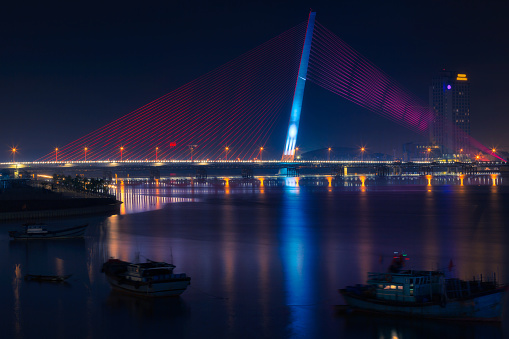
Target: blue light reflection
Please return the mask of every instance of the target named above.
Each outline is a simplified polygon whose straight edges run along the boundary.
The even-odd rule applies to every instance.
[[[316,303],[316,277],[312,272],[317,262],[316,254],[317,250],[311,223],[307,216],[306,206],[304,205],[305,199],[298,197],[301,193],[299,188],[288,188],[285,192],[284,205],[280,238],[281,238],[281,257],[283,268],[286,292],[286,303],[290,308],[291,312],[289,330],[295,335],[306,337],[310,337],[315,331],[313,328],[315,323],[308,309],[304,307]]]

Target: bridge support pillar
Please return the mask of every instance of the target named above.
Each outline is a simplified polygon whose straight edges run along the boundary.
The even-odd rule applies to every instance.
[[[345,169],[347,168],[344,166],[335,166],[331,168],[331,176],[338,177],[336,178],[340,177],[342,178],[346,173]]]
[[[474,173],[474,167],[470,165],[462,165],[461,169],[461,173],[467,175],[475,174]]]
[[[204,168],[198,168],[196,171],[196,179],[207,179],[208,175],[207,170]]]
[[[150,181],[159,180],[160,178],[160,173],[159,169],[152,169],[154,168],[150,169]]]
[[[388,167],[384,165],[378,165],[380,166],[376,166],[376,175],[380,177],[385,177],[389,175],[389,167]]]
[[[402,167],[400,166],[392,166],[392,174],[394,175],[401,176],[402,174]]]
[[[253,174],[253,169],[251,168],[242,168],[241,170],[242,178],[245,179],[253,179],[254,175]]]
[[[289,177],[298,177],[299,175],[299,169],[296,167],[287,167],[285,168],[281,168],[278,173],[278,175]]]
[[[422,166],[420,167],[419,168],[419,174],[422,175],[433,175],[433,167],[431,166]]]

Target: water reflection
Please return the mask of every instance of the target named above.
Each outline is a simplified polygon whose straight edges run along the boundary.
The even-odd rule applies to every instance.
[[[196,201],[194,198],[175,196],[171,196],[179,193],[179,191],[189,194],[191,192],[187,189],[181,190],[175,190],[169,187],[163,188],[157,183],[154,187],[144,184],[127,185],[122,181],[116,187],[112,187],[112,194],[116,195],[117,199],[123,202],[120,206],[120,214],[123,215],[150,211],[160,209],[166,204],[171,203],[191,202]]]
[[[316,302],[317,297],[314,293],[316,290],[316,277],[313,273],[316,263],[315,256],[317,250],[313,241],[315,235],[312,230],[312,221],[307,219],[305,200],[299,198],[300,190],[297,188],[285,190],[285,194],[282,224],[281,227],[281,252],[286,290],[286,302],[291,308],[291,313],[290,328],[291,332],[300,337],[312,337],[313,329],[314,324],[308,310],[304,307],[310,305]]]
[[[459,278],[468,278],[475,274],[498,272],[502,281],[509,281],[507,217],[509,198],[507,187],[493,185],[493,180],[499,183],[502,178],[433,177],[431,188],[425,176],[400,181],[411,184],[389,185],[389,179],[380,180],[367,176],[342,179],[349,184],[337,186],[337,178],[297,182],[293,179],[278,179],[284,186],[265,178],[263,186],[251,188],[218,188],[168,188],[163,185],[126,185],[117,192],[126,197],[124,214],[90,219],[85,239],[73,241],[8,242],[6,229],[0,235],[0,250],[4,258],[0,267],[6,273],[0,282],[5,291],[0,317],[9,325],[6,337],[34,337],[41,334],[57,337],[67,337],[77,334],[91,338],[106,336],[133,336],[148,337],[166,335],[170,327],[172,335],[197,338],[213,335],[220,337],[340,337],[355,338],[472,337],[484,332],[490,337],[502,336],[502,328],[482,325],[440,323],[353,315],[334,317],[330,306],[343,303],[336,290],[350,284],[365,282],[367,271],[386,270],[392,251],[406,250],[410,257],[410,266],[423,269],[445,267],[452,258]],[[192,277],[192,284],[180,299],[146,300],[113,292],[100,270],[103,262],[110,256],[132,261],[140,252],[140,259],[172,261],[177,265],[177,273],[186,272]],[[22,278],[25,273],[56,274],[73,273],[68,286],[25,282]],[[323,186],[311,186],[312,181]]]
[[[13,288],[14,302],[15,334],[17,338],[23,337],[21,335],[21,314],[20,291],[20,287],[22,279],[21,268],[21,264],[16,264],[15,266],[12,284]]]
[[[162,321],[168,321],[169,318],[173,318],[184,317],[189,315],[190,310],[183,298],[165,298],[161,299],[147,298],[139,298],[114,290],[107,296],[106,305],[114,311],[117,312],[127,312],[132,317],[139,320]]]
[[[408,318],[403,319],[395,317],[387,317],[379,315],[366,316],[361,314],[354,314],[346,316],[345,338],[352,338],[402,339],[413,338],[460,338],[465,339],[472,338],[501,338],[500,328],[496,325],[489,325],[473,322],[468,323],[446,322]]]

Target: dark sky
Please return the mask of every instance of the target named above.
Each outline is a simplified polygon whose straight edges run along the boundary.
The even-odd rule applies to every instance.
[[[307,19],[310,7],[317,11],[317,20],[427,103],[429,85],[434,72],[444,68],[468,74],[471,81],[471,109],[472,136],[488,146],[509,147],[509,114],[507,94],[509,90],[509,26],[507,1],[408,1],[404,2],[372,1],[193,1],[99,2],[71,1],[55,3],[27,1],[20,4],[3,5],[0,14],[0,110],[1,114],[0,161],[10,160],[9,148],[14,144],[21,148],[16,160],[33,160],[129,112],[228,61]],[[365,145],[372,151],[401,150],[402,143],[409,141],[423,141],[421,137],[405,130],[310,83],[306,88],[299,143],[303,149],[333,146],[353,146]],[[315,113],[306,115],[306,109]],[[286,130],[274,133],[284,135]]]

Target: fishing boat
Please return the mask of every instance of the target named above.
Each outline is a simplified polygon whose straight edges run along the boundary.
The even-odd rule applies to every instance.
[[[55,239],[76,238],[83,237],[86,230],[88,224],[73,227],[64,229],[53,230],[49,230],[45,224],[23,224],[23,230],[19,231],[9,231],[9,236],[15,240],[21,239],[25,240],[30,239]]]
[[[68,279],[71,275],[42,275],[26,274],[24,278],[29,281],[48,282],[63,282]]]
[[[367,284],[360,284],[340,289],[339,292],[343,297],[351,310],[374,312],[392,315],[401,315],[431,318],[466,320],[501,321],[502,309],[502,298],[508,286],[501,286],[497,283],[495,273],[487,280],[481,277],[466,281],[455,278],[446,278],[445,273],[441,271],[408,270],[402,269],[407,255],[395,255],[388,271],[381,273],[368,273]]]
[[[184,292],[190,283],[191,278],[184,273],[177,274],[173,273],[175,265],[163,262],[158,262],[149,260],[145,263],[132,263],[115,259],[110,259],[103,265],[102,270],[105,274],[108,281],[112,287],[118,290],[138,295],[153,297],[178,296]]]

